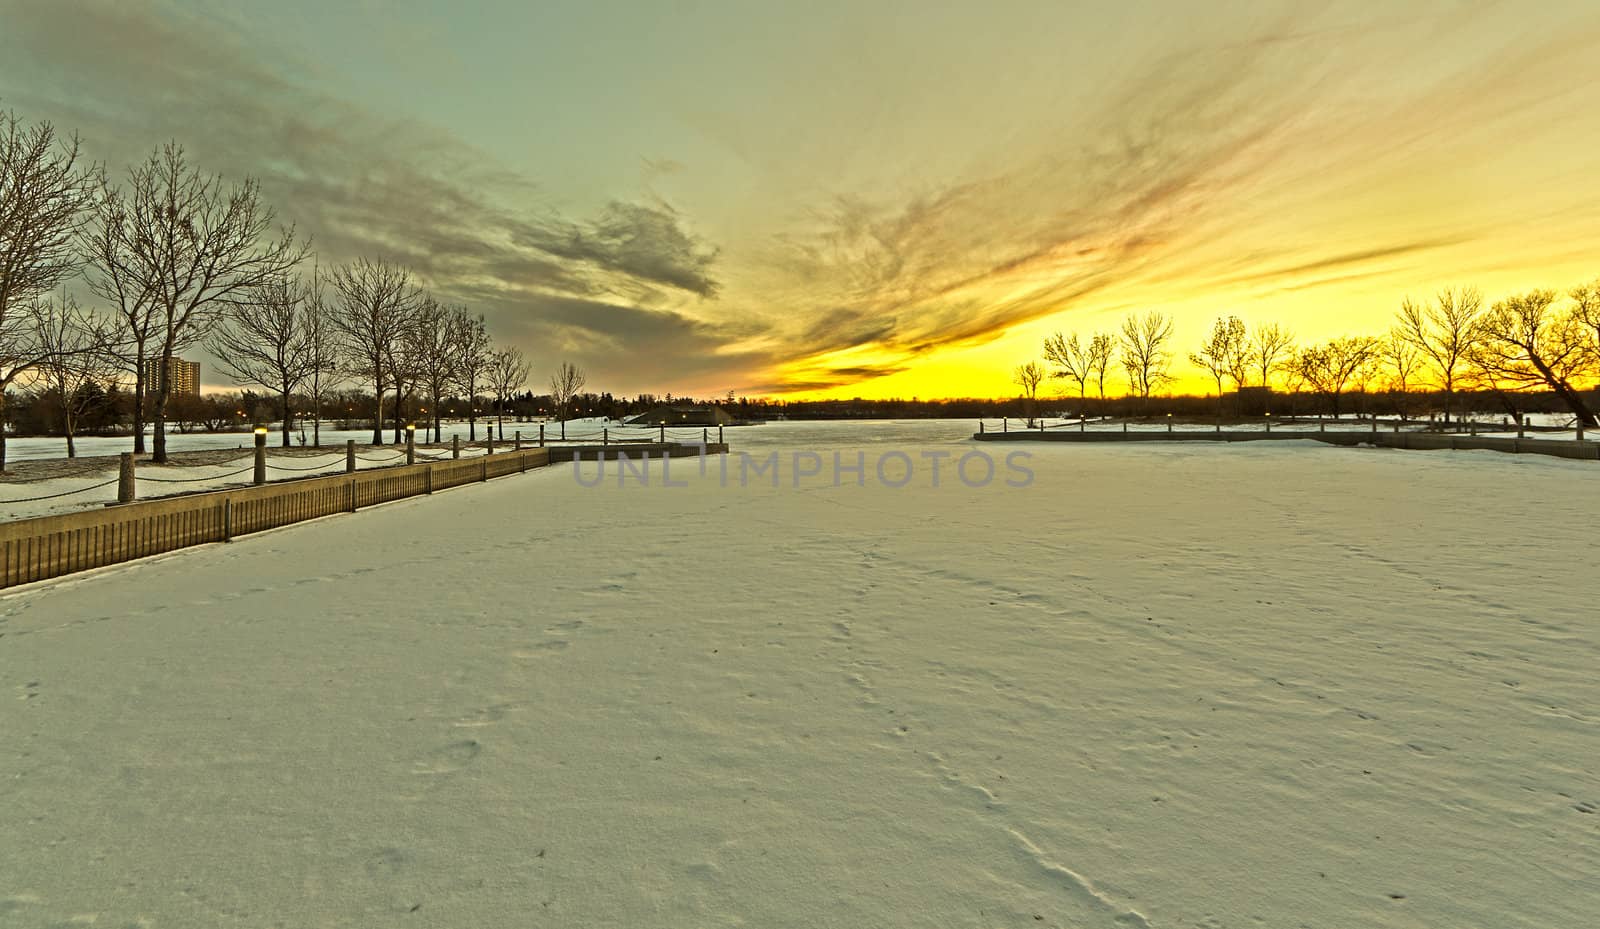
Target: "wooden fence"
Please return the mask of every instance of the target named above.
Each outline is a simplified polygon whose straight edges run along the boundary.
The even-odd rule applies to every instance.
[[[0,524],[0,589],[37,581],[274,528],[544,466],[549,462],[548,449],[535,448],[472,458],[407,465],[135,502],[96,510],[24,519]]]
[[[726,453],[726,444],[688,444],[667,442],[604,447],[528,448],[469,458],[427,462],[133,502],[90,511],[30,518],[0,524],[0,589],[33,582],[270,529],[537,468],[580,455],[585,459],[621,455],[657,457]]]

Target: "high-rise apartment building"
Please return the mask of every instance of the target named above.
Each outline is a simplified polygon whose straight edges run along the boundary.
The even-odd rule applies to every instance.
[[[167,368],[171,396],[186,394],[196,396],[200,395],[200,363],[190,362],[178,357],[172,357]],[[159,358],[146,361],[145,368],[146,390],[151,393],[159,391],[161,366]]]

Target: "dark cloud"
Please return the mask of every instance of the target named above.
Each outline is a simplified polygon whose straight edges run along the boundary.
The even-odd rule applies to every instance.
[[[719,284],[709,275],[718,253],[684,230],[677,212],[665,204],[645,205],[612,201],[597,219],[584,225],[566,222],[526,227],[513,238],[515,242],[558,258],[603,268],[706,297],[716,296]]]
[[[29,74],[25,84],[0,76],[0,94],[7,104],[81,134],[91,156],[104,160],[113,176],[169,138],[178,139],[201,167],[232,177],[254,176],[283,221],[312,236],[323,263],[377,255],[407,264],[425,284],[450,300],[493,294],[493,302],[482,306],[498,329],[503,311],[524,316],[582,304],[554,298],[601,298],[590,315],[562,312],[559,328],[576,331],[590,325],[622,356],[648,355],[663,330],[657,317],[603,302],[609,296],[661,301],[663,291],[713,299],[720,287],[713,273],[719,252],[689,230],[682,215],[665,202],[611,202],[593,220],[575,221],[538,205],[538,190],[524,178],[493,167],[493,159],[418,125],[378,117],[280,76],[316,71],[312,65],[248,46],[223,24],[166,6],[73,0],[0,0],[0,53],[11,74]]]

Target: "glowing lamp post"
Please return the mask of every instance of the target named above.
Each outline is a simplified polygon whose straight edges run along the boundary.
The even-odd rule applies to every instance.
[[[255,484],[260,485],[266,483],[266,438],[269,430],[264,426],[255,426],[254,431],[254,469],[253,480]]]
[[[414,440],[416,427],[414,423],[408,423],[405,427],[406,457],[406,464],[411,465],[415,463],[415,442]]]

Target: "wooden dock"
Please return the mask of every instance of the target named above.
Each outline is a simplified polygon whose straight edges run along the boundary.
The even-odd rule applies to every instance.
[[[1311,441],[1347,447],[1368,446],[1413,450],[1491,450],[1510,453],[1535,454],[1582,460],[1600,460],[1600,442],[1588,440],[1479,436],[1432,432],[1365,430],[1302,431],[1296,430],[1110,430],[1103,428],[1082,431],[1059,428],[1044,430],[979,431],[972,439],[987,442],[1056,442],[1079,443],[1130,442],[1138,443],[1284,441]]]

